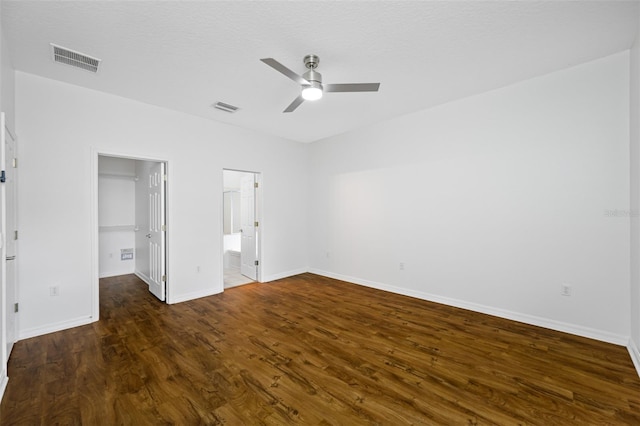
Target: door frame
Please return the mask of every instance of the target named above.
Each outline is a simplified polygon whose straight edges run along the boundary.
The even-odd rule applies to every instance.
[[[104,150],[92,148],[90,165],[91,171],[91,207],[90,211],[91,233],[91,273],[92,289],[91,293],[92,303],[92,321],[99,321],[99,222],[98,218],[99,164],[99,156],[105,156],[125,159],[165,163],[165,174],[170,177],[170,161],[165,158],[161,158],[128,152]],[[170,282],[170,248],[172,224],[171,223],[171,194],[172,179],[168,178],[166,182],[165,193],[165,220],[167,228],[165,235],[165,275],[166,273],[165,303],[170,304],[172,300]]]
[[[255,177],[255,182],[259,184],[255,191],[254,205],[255,207],[255,221],[260,222],[255,232],[256,250],[256,257],[258,264],[256,274],[256,282],[262,282],[263,272],[262,250],[263,210],[263,176],[262,172],[231,168],[223,168],[221,172],[222,180],[222,187],[219,193],[221,202],[220,209],[220,252],[221,254],[220,259],[221,263],[220,274],[220,280],[221,286],[224,292],[224,171],[228,171],[244,173],[252,173]]]

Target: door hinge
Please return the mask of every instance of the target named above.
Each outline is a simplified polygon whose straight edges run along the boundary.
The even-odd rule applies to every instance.
[[[254,188],[258,188],[259,186],[258,182],[254,182]]]
[[[12,163],[13,168],[17,168],[17,158],[13,158]]]
[[[257,221],[255,221],[254,224],[255,227],[259,227],[259,222]]]
[[[15,230],[14,233],[14,240],[18,240],[18,230]]]
[[[18,313],[19,311],[19,305],[20,304],[16,303],[14,305],[14,313]]]
[[[259,265],[259,261],[257,260],[254,262],[255,266],[258,266]]]
[[[0,173],[0,183],[5,183],[6,181],[6,173],[3,169]]]
[[[164,282],[166,282],[166,275],[162,275],[161,281]]]
[[[166,231],[166,225],[162,225],[161,227],[161,231]]]

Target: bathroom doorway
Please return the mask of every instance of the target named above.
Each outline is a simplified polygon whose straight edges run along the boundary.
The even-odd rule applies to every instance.
[[[254,282],[259,280],[259,231],[260,227],[256,200],[259,187],[259,173],[231,170],[223,170],[223,273],[224,288],[229,288]]]

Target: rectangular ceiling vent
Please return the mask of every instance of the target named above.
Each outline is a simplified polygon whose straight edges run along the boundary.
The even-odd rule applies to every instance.
[[[93,73],[97,73],[99,65],[101,61],[100,59],[94,58],[76,51],[71,50],[51,43],[53,58],[54,61],[82,69]]]
[[[240,109],[239,108],[235,106],[221,102],[217,102],[212,106],[215,108],[226,112],[233,113]]]

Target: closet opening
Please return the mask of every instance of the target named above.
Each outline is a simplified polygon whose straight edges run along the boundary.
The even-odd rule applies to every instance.
[[[168,284],[167,261],[167,161],[162,161],[118,156],[99,153],[97,157],[97,195],[94,200],[97,241],[97,256],[94,255],[94,268],[97,272],[94,295],[94,309],[97,314],[99,303],[99,279],[124,275],[134,274],[147,284],[150,292],[161,301],[166,301]]]

